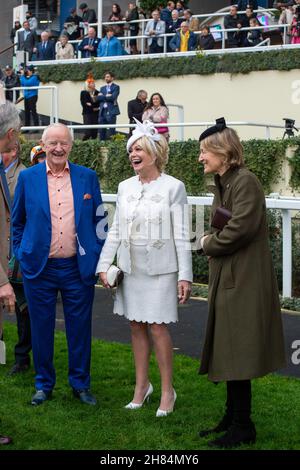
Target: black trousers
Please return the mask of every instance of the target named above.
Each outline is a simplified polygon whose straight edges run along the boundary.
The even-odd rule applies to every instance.
[[[98,124],[98,112],[93,112],[95,113],[85,114],[83,116],[83,120],[84,124],[91,125],[96,124],[94,125]],[[84,141],[90,139],[96,139],[98,134],[98,129],[85,129],[85,133],[82,140]]]
[[[21,312],[18,306],[16,304],[17,331],[18,329],[18,342],[15,347],[15,363],[22,365],[30,365],[30,356],[29,354],[32,348],[31,343],[31,332],[29,312],[27,307]]]
[[[251,417],[251,403],[252,399],[251,388],[251,380],[242,380],[240,381],[227,381],[227,392],[226,411],[226,415],[231,419],[233,424],[236,424],[240,426],[248,426],[251,422],[250,415]]]
[[[25,126],[30,126],[31,119],[31,115],[33,119],[33,123],[34,127],[39,125],[39,120],[36,108],[37,99],[38,99],[37,95],[30,98],[26,98],[24,101],[25,115]]]

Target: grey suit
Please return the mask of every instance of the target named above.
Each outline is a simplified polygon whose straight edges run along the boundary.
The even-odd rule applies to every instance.
[[[30,31],[26,37],[26,40],[25,37],[25,31],[24,29],[17,31],[17,50],[20,51],[27,51],[29,54],[29,60],[33,59],[32,58],[33,50],[36,46],[37,42],[37,38],[35,33],[34,31]]]

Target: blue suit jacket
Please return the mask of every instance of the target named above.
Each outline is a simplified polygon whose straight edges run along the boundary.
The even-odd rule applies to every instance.
[[[55,45],[53,41],[52,40],[48,40],[50,41],[47,41],[47,47],[45,48],[42,47],[42,43],[38,43],[37,48],[36,56],[37,60],[54,60],[55,58]]]
[[[100,38],[94,38],[91,45],[94,47],[93,51],[86,50],[85,51],[84,46],[89,45],[89,38],[87,37],[85,37],[78,46],[78,51],[79,49],[82,53],[82,58],[96,57],[97,55],[97,51],[100,41],[101,41]]]
[[[97,98],[100,103],[100,107],[99,116],[100,117],[104,107],[104,103],[107,103],[107,111],[113,116],[119,115],[121,113],[120,112],[117,100],[118,96],[120,92],[120,88],[117,84],[112,83],[110,87],[110,95],[112,96],[107,96],[107,87],[106,85],[100,88],[100,91]]]
[[[20,262],[21,269],[24,276],[30,280],[36,277],[43,271],[48,259],[51,240],[51,221],[47,179],[46,164],[42,163],[21,172],[15,192],[12,218],[13,222],[13,248],[15,256]],[[95,272],[98,260],[105,238],[107,227],[97,175],[93,170],[77,165],[69,163],[74,202],[75,220],[75,226],[77,237],[77,257],[79,270],[82,281],[87,285],[93,285],[95,281]],[[84,199],[85,193],[92,197]]]

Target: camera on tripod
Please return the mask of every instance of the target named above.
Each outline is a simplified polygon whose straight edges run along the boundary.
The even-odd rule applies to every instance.
[[[285,122],[285,131],[283,137],[284,140],[285,136],[289,137],[287,138],[294,137],[294,130],[298,132],[298,130],[295,126],[295,120],[288,118],[283,118],[283,119]]]

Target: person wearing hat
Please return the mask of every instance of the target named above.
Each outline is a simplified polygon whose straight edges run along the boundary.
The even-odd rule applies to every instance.
[[[282,368],[286,365],[281,313],[277,283],[270,252],[265,198],[263,189],[257,177],[244,166],[242,145],[235,130],[227,127],[224,117],[216,120],[216,125],[209,128],[200,135],[200,149],[199,162],[203,165],[204,173],[214,175],[215,186],[209,188],[214,194],[210,229],[201,239],[203,253],[209,258],[209,314],[199,374],[208,374],[208,379],[215,383],[226,381],[227,397],[225,414],[217,426],[200,431],[200,438],[215,433],[224,433],[209,442],[212,447],[226,448],[256,442],[256,429],[251,417],[251,380]]]
[[[20,87],[20,80],[18,76],[10,65],[6,65],[5,70],[5,76],[4,81],[6,90],[5,95],[6,95],[6,99],[10,101],[13,101],[14,97],[14,92],[10,90],[15,87]],[[19,91],[15,91],[15,99],[17,100],[19,97],[20,93]]]
[[[80,100],[82,107],[83,123],[87,125],[98,125],[99,103],[97,97],[99,93],[96,88],[95,81],[92,75],[93,74],[89,74],[85,83],[85,90],[82,90],[80,96]],[[82,140],[97,139],[98,129],[85,129],[85,133]]]
[[[17,325],[18,341],[14,348],[15,362],[9,372],[9,375],[14,375],[28,370],[30,365],[31,337],[30,319],[23,286],[19,279],[13,279],[12,277],[11,281],[16,297],[15,311],[16,313]],[[20,173],[26,168],[23,164],[20,158],[20,145],[18,142],[13,149],[8,152],[2,152],[2,158],[11,200],[13,204],[15,190]]]
[[[46,154],[42,146],[40,145],[38,145],[33,147],[30,153],[30,156],[31,166],[41,163],[46,159]]]
[[[39,126],[39,120],[36,107],[38,98],[38,88],[31,89],[25,89],[23,92],[24,99],[25,119],[25,126],[31,126],[31,115],[32,117],[34,126]],[[40,83],[39,77],[35,73],[35,69],[33,65],[28,65],[25,70],[21,68],[21,76],[20,81],[22,87],[38,87]]]
[[[152,338],[161,376],[161,401],[155,417],[165,417],[173,411],[176,397],[172,382],[172,342],[167,325],[178,321],[177,303],[183,304],[188,300],[191,290],[192,268],[187,211],[187,197],[184,183],[163,172],[167,163],[169,150],[167,140],[159,134],[151,121],[146,121],[142,124],[136,120],[136,127],[126,145],[130,163],[137,175],[120,183],[118,190],[116,210],[114,220],[100,257],[96,272],[100,274],[100,279],[105,287],[110,288],[107,272],[117,253],[118,267],[124,272],[124,279],[117,289],[113,312],[126,318],[130,321],[136,376],[136,382],[133,400],[124,407],[129,410],[139,410],[154,391],[148,374]]]

